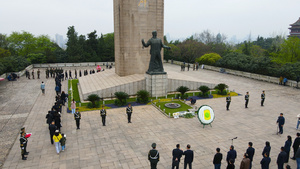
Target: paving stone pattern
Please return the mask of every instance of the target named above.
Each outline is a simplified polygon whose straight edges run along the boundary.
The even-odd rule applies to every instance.
[[[197,100],[196,106],[209,105],[214,109],[215,117],[212,127],[208,126],[202,127],[197,118],[187,119],[182,118],[178,119],[168,118],[151,106],[135,106],[132,118],[132,123],[127,123],[125,108],[107,109],[107,126],[102,126],[99,111],[82,112],[81,129],[76,131],[75,120],[71,114],[66,113],[66,107],[62,113],[62,130],[67,136],[66,150],[57,156],[54,145],[50,144],[49,132],[45,117],[47,112],[54,102],[54,79],[43,79],[46,83],[46,94],[42,96],[39,86],[41,80],[28,80],[23,77],[18,81],[13,83],[0,84],[1,99],[0,113],[1,137],[0,148],[6,150],[1,155],[1,160],[6,159],[2,167],[6,169],[11,168],[89,168],[114,169],[134,169],[151,168],[146,155],[155,141],[161,157],[157,168],[171,168],[172,151],[176,144],[181,144],[181,148],[185,150],[186,145],[190,144],[195,156],[192,168],[199,169],[213,168],[212,161],[216,148],[220,147],[223,154],[222,168],[226,167],[226,155],[234,137],[239,137],[232,142],[237,151],[236,168],[238,168],[249,141],[253,141],[253,146],[256,150],[253,162],[253,169],[260,168],[261,153],[266,141],[270,141],[272,147],[270,168],[276,168],[276,160],[281,146],[283,146],[287,135],[291,135],[294,140],[297,130],[295,129],[300,106],[299,102],[300,96],[300,90],[245,78],[206,70],[180,72],[180,66],[165,64],[165,70],[177,71],[182,76],[189,76],[201,79],[209,83],[227,83],[231,89],[243,95],[232,97],[230,111],[226,111],[226,102],[224,98]],[[21,160],[19,141],[19,128],[24,125],[27,132],[32,134],[28,144],[29,155],[27,161]],[[281,111],[286,119],[283,136],[276,135],[277,126],[276,121]],[[248,90],[250,94],[249,109],[244,109],[244,95]],[[260,95],[262,90],[266,91],[265,107],[260,107]],[[296,162],[290,159],[289,164],[292,168],[296,168]],[[183,157],[179,166],[183,169]],[[16,116],[16,114],[26,114],[23,116]],[[66,80],[63,85],[66,91]]]

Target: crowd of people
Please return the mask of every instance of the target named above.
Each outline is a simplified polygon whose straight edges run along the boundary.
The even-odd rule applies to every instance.
[[[300,143],[300,133],[297,133],[296,139],[295,139],[293,145],[291,136],[287,136],[287,140],[281,148],[276,160],[276,162],[278,169],[291,169],[290,165],[286,165],[284,168],[284,164],[289,162],[289,157],[291,145],[294,152],[292,159],[297,161],[297,168],[300,168],[300,151],[299,147]],[[186,149],[188,150],[184,151],[180,148],[180,144],[177,144],[175,149],[173,149],[172,154],[172,169],[179,169],[180,160],[183,155],[185,155],[184,162],[184,169],[186,169],[188,165],[190,169],[192,169],[192,163],[194,158],[194,154],[191,149],[191,145],[187,145]],[[242,156],[242,159],[240,163],[240,169],[252,169],[253,158],[255,154],[255,148],[253,148],[253,143],[249,141],[248,146],[245,152]],[[261,162],[260,160],[261,169],[270,169],[269,165],[271,161],[270,154],[271,149],[270,142],[266,141],[265,146],[261,153],[262,157]],[[158,150],[156,148],[156,143],[152,143],[152,148],[148,154],[148,159],[150,162],[151,169],[156,169],[160,158]],[[226,160],[227,164],[226,169],[235,169],[235,161],[237,157],[237,153],[232,144],[227,153]],[[220,148],[216,148],[216,153],[213,158],[212,162],[215,169],[220,169],[222,164],[223,156]]]
[[[187,67],[187,70],[188,72],[191,67],[190,63],[187,64],[187,66],[186,65],[186,63],[184,61],[181,65],[181,71],[185,71],[185,68]],[[197,62],[198,63],[193,63],[192,67],[194,72],[196,69],[196,72],[199,68],[199,63]]]

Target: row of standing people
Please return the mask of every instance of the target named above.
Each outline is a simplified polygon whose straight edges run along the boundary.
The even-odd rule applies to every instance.
[[[61,152],[59,151],[64,151],[65,147],[66,139],[66,135],[62,133],[61,132],[61,126],[62,128],[61,121],[61,116],[62,108],[65,104],[67,100],[67,94],[63,91],[60,93],[61,88],[62,84],[61,85],[62,77],[63,76],[56,76],[55,78],[56,88],[59,87],[59,90],[55,89],[56,93],[55,99],[55,103],[52,107],[50,112],[49,110],[48,113],[46,116],[46,122],[48,123],[49,127],[48,126],[50,136],[50,140],[51,144],[54,144],[56,149],[56,153],[58,154]]]
[[[227,102],[226,106],[226,110],[228,111],[230,106],[231,100],[231,96],[229,92],[226,98],[226,104]],[[245,97],[245,108],[248,108],[248,105],[250,98],[249,92],[246,92]],[[264,106],[264,103],[266,96],[264,89],[261,94],[261,101],[260,99],[261,106]]]
[[[80,123],[81,117],[81,113],[80,113],[78,108],[76,108],[76,103],[73,98],[71,104],[72,114],[74,114],[74,119],[76,122],[76,128],[77,130],[80,129]],[[100,115],[102,119],[102,125],[105,126],[106,126],[106,117],[107,115],[106,110],[104,105],[102,105],[102,107],[100,111]],[[131,117],[133,112],[133,108],[132,108],[131,104],[128,104],[127,109],[126,107],[126,111],[128,123],[132,123],[131,121]]]
[[[31,72],[31,75],[30,74],[29,70],[26,69],[25,72],[25,77],[29,79],[31,79],[31,76],[32,74],[32,79],[35,79],[35,75],[34,68]],[[40,75],[41,71],[38,69],[36,72],[37,75],[37,79],[40,79]]]
[[[294,153],[294,155],[291,159],[295,160],[296,158],[297,162],[297,168],[299,168],[300,166],[300,151],[299,147],[300,143],[300,133],[297,133],[297,136],[292,145],[292,140],[291,136],[287,136],[287,140],[285,142],[284,146],[281,147],[276,162],[278,169],[282,169],[284,168],[284,164],[289,162],[290,149],[291,147],[292,146]],[[240,165],[240,169],[251,169],[252,167],[252,163],[255,152],[255,149],[251,146],[253,146],[253,142],[249,142],[248,147],[246,151],[243,155],[243,158]],[[262,153],[263,158],[260,162],[261,166],[262,169],[269,169],[269,165],[271,161],[271,158],[269,157],[271,149],[270,142],[267,141],[263,150]],[[230,150],[228,151],[226,159],[227,163],[227,169],[234,169],[235,167],[234,163],[237,156],[236,150],[234,150],[234,145],[230,146]],[[221,165],[222,157],[222,153],[220,153],[220,148],[216,148],[216,153],[214,157],[213,162],[215,169],[220,169]],[[285,166],[288,168],[291,166],[287,165]]]
[[[180,160],[183,155],[185,155],[184,164],[184,169],[186,169],[188,165],[190,169],[192,169],[192,163],[194,158],[194,154],[189,144],[187,145],[187,149],[188,150],[184,151],[180,149],[180,144],[177,144],[175,149],[173,149],[172,154],[172,169],[179,169]],[[292,144],[292,140],[291,136],[287,136],[287,139],[283,147],[281,147],[276,162],[278,169],[283,169],[286,162],[287,164],[289,160],[290,148]],[[253,148],[253,143],[249,141],[247,151],[243,154],[243,158],[240,164],[240,169],[251,169],[252,167],[253,158],[255,153],[255,148]],[[261,169],[269,169],[269,165],[271,161],[270,154],[271,149],[270,142],[267,141],[264,148],[262,152],[262,158],[260,162],[261,166]],[[156,143],[152,143],[152,148],[148,154],[148,159],[150,162],[151,169],[156,169],[160,158],[158,150],[156,148]],[[237,153],[233,145],[231,145],[226,158],[227,165],[226,169],[235,169],[235,160],[237,157]],[[300,133],[297,133],[297,137],[294,141],[293,146],[294,152],[294,156],[290,159],[297,159],[297,168],[300,168],[300,151],[299,147],[300,143]],[[220,153],[220,148],[216,148],[216,153],[213,159],[214,169],[221,169],[221,164],[223,157],[222,153]],[[290,169],[290,165],[286,165],[286,169]]]
[[[188,65],[186,66],[185,62],[181,64],[181,71],[185,71],[185,67],[187,67],[187,71],[189,71],[190,67],[191,67],[190,63],[186,64]],[[199,63],[194,63],[192,66],[194,72],[196,69],[196,72],[199,68]]]

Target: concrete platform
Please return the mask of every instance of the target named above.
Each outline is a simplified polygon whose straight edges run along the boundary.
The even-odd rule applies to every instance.
[[[116,74],[114,68],[108,69],[102,72],[100,72],[86,76],[80,77],[79,80],[79,85],[78,87],[80,92],[80,96],[82,96],[85,101],[90,94],[96,94],[102,98],[108,98],[114,96],[115,92],[123,91],[130,95],[136,95],[137,91],[142,90],[146,90],[146,81],[145,74],[138,74],[122,77]],[[178,72],[170,70],[166,66],[165,71],[167,72],[168,80],[167,92],[171,92],[175,91],[180,86],[186,86],[193,90],[197,90],[201,85],[205,85],[211,88],[215,88],[216,84],[206,82],[206,80],[200,77],[196,76],[195,77],[189,76],[183,76]]]
[[[99,111],[82,112],[81,129],[77,131],[73,116],[63,111],[62,116],[62,132],[67,135],[66,151],[56,156],[55,147],[50,144],[49,133],[45,117],[46,113],[53,104],[55,95],[54,86],[54,79],[43,79],[46,83],[46,96],[41,95],[38,85],[40,81],[27,80],[22,77],[20,81],[13,84],[7,84],[7,88],[3,88],[0,83],[0,93],[1,101],[0,108],[1,118],[10,121],[0,132],[1,136],[0,149],[8,148],[9,153],[2,167],[4,169],[17,168],[24,169],[54,168],[70,168],[75,169],[79,168],[124,169],[146,169],[151,168],[147,159],[147,154],[151,146],[152,142],[156,142],[161,158],[157,168],[171,168],[172,149],[179,143],[184,151],[186,145],[190,144],[195,156],[192,168],[199,169],[206,169],[213,168],[212,160],[215,153],[215,148],[220,147],[223,155],[222,168],[226,168],[226,155],[233,137],[239,137],[232,142],[237,151],[236,168],[238,168],[250,141],[252,141],[255,152],[253,164],[253,169],[260,168],[261,153],[266,140],[271,142],[271,160],[270,168],[276,168],[276,159],[281,147],[285,143],[287,135],[292,135],[293,141],[297,132],[295,128],[300,107],[299,101],[300,97],[300,90],[289,87],[281,86],[269,83],[206,70],[180,72],[180,66],[165,64],[165,68],[179,73],[180,77],[200,77],[208,83],[225,83],[234,91],[243,94],[248,90],[250,94],[249,109],[244,109],[244,96],[232,97],[230,111],[226,111],[226,103],[225,98],[199,100],[195,105],[199,106],[205,104],[210,105],[214,110],[216,117],[211,127],[207,125],[204,129],[197,118],[187,119],[172,119],[165,116],[151,106],[139,106],[133,108],[132,123],[127,124],[125,108],[107,110],[107,126],[102,127]],[[28,161],[21,160],[18,127],[25,125],[27,132],[33,133],[28,144]],[[275,135],[277,127],[276,121],[280,112],[283,112],[286,122],[282,136]],[[260,95],[262,90],[266,91],[265,107],[260,107]],[[25,113],[21,117],[7,119],[6,115],[11,114],[12,110],[17,113]],[[293,168],[296,168],[296,161],[290,160],[288,164]],[[28,109],[19,109],[15,107],[29,105]],[[15,129],[7,131],[12,125],[16,125]],[[183,168],[183,157],[180,163],[180,168]],[[13,146],[8,145],[9,140]],[[62,86],[66,86],[65,80]]]

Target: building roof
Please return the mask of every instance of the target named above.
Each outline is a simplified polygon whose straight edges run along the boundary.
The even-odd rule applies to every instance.
[[[289,25],[292,26],[296,26],[300,25],[300,16],[299,19],[294,23]]]

